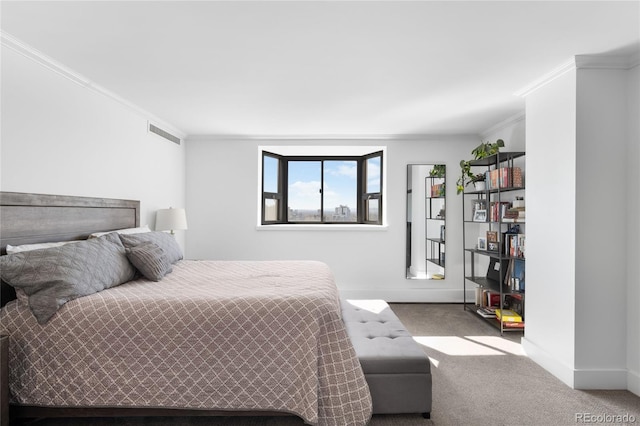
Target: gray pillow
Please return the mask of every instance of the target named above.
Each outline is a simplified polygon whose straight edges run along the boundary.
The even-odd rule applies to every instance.
[[[102,237],[63,246],[23,252],[0,257],[0,273],[1,279],[27,295],[30,308],[40,325],[46,323],[64,303],[76,298],[92,294],[134,279],[136,271],[125,255],[125,249],[116,233],[112,233]]]
[[[160,281],[164,276],[172,271],[172,267],[163,249],[153,242],[145,242],[131,248],[126,248],[125,251],[128,259],[144,277],[153,281]]]
[[[145,242],[153,242],[164,250],[169,262],[172,264],[183,258],[183,252],[173,236],[165,232],[153,231],[151,232],[124,235],[126,234],[118,235],[126,248],[131,248]]]

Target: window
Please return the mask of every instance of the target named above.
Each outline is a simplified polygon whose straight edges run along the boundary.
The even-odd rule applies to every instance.
[[[262,150],[262,204],[261,221],[263,225],[278,224],[382,224],[382,150],[364,155],[347,155],[343,156],[321,155],[306,156],[296,155],[283,155]]]

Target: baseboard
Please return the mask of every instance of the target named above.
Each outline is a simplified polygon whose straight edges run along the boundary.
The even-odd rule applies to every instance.
[[[389,303],[464,303],[463,289],[340,289],[340,296],[346,299],[382,299]],[[471,289],[467,291],[467,301],[475,301],[475,290]]]
[[[628,373],[626,369],[589,370],[579,369],[574,370],[574,388],[584,390],[627,390],[627,377]]]
[[[525,337],[523,337],[521,341],[522,347],[528,357],[560,380],[568,386],[574,389],[574,371],[572,367],[560,362],[547,352]]]
[[[570,387],[574,389],[589,390],[629,390],[637,395],[640,383],[640,378],[637,373],[632,373],[625,369],[575,369],[559,361],[546,351],[542,349],[534,343],[524,337],[521,342],[524,350],[528,357]]]
[[[627,371],[627,389],[631,392],[639,396],[640,396],[640,373],[632,371]]]

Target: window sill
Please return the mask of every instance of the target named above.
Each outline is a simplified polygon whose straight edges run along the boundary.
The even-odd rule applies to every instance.
[[[334,225],[329,224],[325,225],[317,224],[275,224],[271,225],[257,225],[256,228],[259,231],[388,231],[388,225],[369,225],[365,224],[341,225],[336,224]]]

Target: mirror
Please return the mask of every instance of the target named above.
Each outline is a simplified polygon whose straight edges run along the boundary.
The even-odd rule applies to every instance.
[[[446,165],[410,164],[407,167],[407,219],[406,242],[406,279],[444,279],[445,271],[445,185]]]

